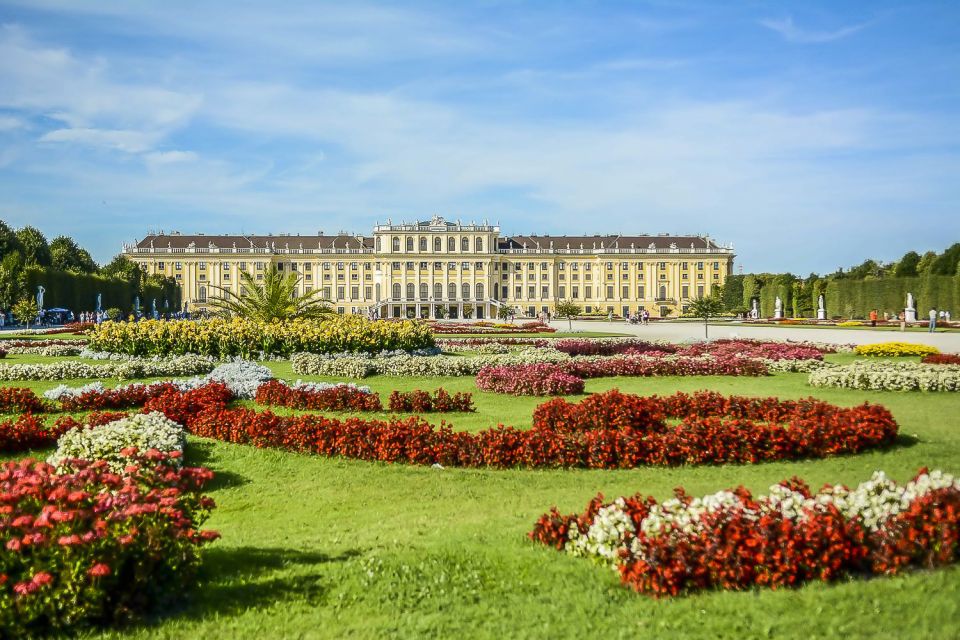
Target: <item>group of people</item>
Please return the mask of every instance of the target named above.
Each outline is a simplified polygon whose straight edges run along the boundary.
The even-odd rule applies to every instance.
[[[649,312],[645,309],[634,314],[627,314],[626,318],[627,322],[633,324],[637,324],[648,325],[650,316]]]
[[[949,311],[930,308],[928,315],[929,321],[928,328],[928,332],[935,332],[938,320],[943,324],[949,324],[951,320],[951,315]],[[884,321],[895,319],[899,321],[901,331],[905,330],[906,326],[906,309],[894,315],[884,312],[883,317]],[[869,318],[872,327],[876,327],[879,317],[879,311],[875,309],[870,311]]]

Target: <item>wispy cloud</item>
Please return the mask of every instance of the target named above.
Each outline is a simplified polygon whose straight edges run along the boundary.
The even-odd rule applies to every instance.
[[[761,25],[778,33],[785,39],[790,42],[804,44],[826,43],[842,39],[857,33],[866,27],[868,23],[863,23],[828,31],[804,29],[795,24],[792,17],[788,16],[777,20],[772,18],[760,20]]]

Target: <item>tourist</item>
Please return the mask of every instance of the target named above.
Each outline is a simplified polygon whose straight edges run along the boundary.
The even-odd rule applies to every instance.
[[[871,327],[876,327],[877,323],[878,313],[876,309],[870,311],[869,317],[871,322]]]
[[[647,325],[649,324],[649,313],[645,308],[642,313],[642,324],[646,326]]]
[[[928,332],[935,332],[937,320],[937,313],[936,309],[931,309],[929,313],[929,325]]]

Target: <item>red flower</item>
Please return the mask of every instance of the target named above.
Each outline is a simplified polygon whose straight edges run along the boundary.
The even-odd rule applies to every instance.
[[[111,569],[108,564],[102,563],[97,563],[90,568],[87,572],[88,575],[95,578],[105,577],[111,574]]]

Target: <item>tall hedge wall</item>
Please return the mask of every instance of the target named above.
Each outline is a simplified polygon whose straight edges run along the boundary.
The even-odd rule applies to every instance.
[[[44,304],[47,309],[62,307],[77,312],[95,310],[97,293],[102,294],[102,309],[117,307],[127,313],[132,310],[135,296],[140,296],[142,310],[149,311],[151,298],[156,298],[159,311],[163,311],[163,300],[168,299],[170,303],[170,310],[179,310],[179,288],[147,285],[142,292],[134,285],[124,280],[104,277],[99,275],[80,274],[49,269],[29,268],[26,273],[28,291],[31,297],[36,295],[38,285],[45,287]]]
[[[920,277],[898,278],[889,278],[874,280],[831,280],[826,289],[825,298],[828,317],[865,318],[872,309],[877,309],[881,315],[885,312],[898,313],[905,307],[907,292],[913,294],[919,319],[926,318],[930,308],[941,310],[949,310],[954,317],[960,317],[960,276],[926,275]]]

